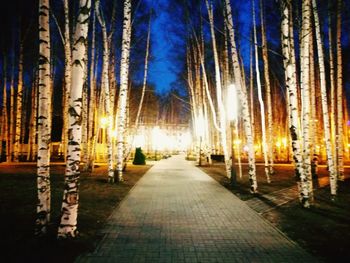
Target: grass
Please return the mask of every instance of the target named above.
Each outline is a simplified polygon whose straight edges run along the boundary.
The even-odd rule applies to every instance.
[[[350,180],[349,179],[339,183],[337,200],[332,201],[330,197],[330,191],[329,186],[318,188],[314,191],[314,201],[312,206],[308,209],[302,208],[297,198],[281,206],[276,207],[261,214],[265,218],[305,249],[322,261],[327,262],[348,262],[350,258]],[[275,169],[275,174],[271,176],[272,183],[268,184],[264,175],[263,166],[257,166],[257,175],[259,195],[267,194],[272,192],[291,187],[296,184],[293,169],[277,165]],[[217,163],[212,166],[203,167],[202,169],[216,180],[235,194],[240,198],[245,201],[255,197],[249,193],[249,185],[247,171],[247,167],[244,166],[242,179],[238,178],[236,186],[231,187],[229,181],[225,175],[225,170],[223,165]],[[319,168],[319,174],[320,180],[326,180],[327,173],[326,168]],[[349,170],[345,168],[345,174],[349,174]]]
[[[51,222],[47,237],[38,239],[34,237],[36,194],[36,170],[35,165],[0,165],[0,199],[1,237],[0,241],[1,253],[0,258],[9,260],[6,262],[73,262],[78,255],[93,251],[97,243],[102,237],[100,232],[110,214],[135,184],[150,167],[150,165],[136,166],[130,164],[124,175],[125,181],[120,184],[107,184],[107,170],[106,166],[97,167],[92,175],[82,173],[80,181],[80,196],[79,205],[78,228],[80,235],[76,240],[57,241],[56,237],[60,216],[60,209],[63,193],[64,165],[54,165],[51,169],[51,185],[52,205]]]

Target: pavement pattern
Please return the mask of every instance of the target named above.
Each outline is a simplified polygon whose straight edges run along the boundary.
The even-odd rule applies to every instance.
[[[307,253],[268,222],[246,204],[190,162],[184,160],[184,156],[179,155],[156,163],[141,179],[111,215],[103,232],[104,236],[94,252],[80,257],[76,262],[204,262],[317,262],[317,260]]]

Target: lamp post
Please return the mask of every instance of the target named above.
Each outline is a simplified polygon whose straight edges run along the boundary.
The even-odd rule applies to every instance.
[[[235,185],[237,181],[235,162],[235,156],[234,151],[235,151],[234,147],[235,135],[234,136],[235,123],[237,120],[237,104],[238,102],[237,97],[236,88],[234,84],[232,84],[227,87],[227,117],[230,122],[231,140],[231,176],[230,181],[231,185]]]

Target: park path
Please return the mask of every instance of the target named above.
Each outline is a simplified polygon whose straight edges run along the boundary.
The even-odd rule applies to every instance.
[[[317,261],[263,218],[246,204],[235,196],[190,162],[184,160],[184,156],[179,155],[156,163],[141,179],[110,217],[104,231],[104,237],[94,252],[79,258],[76,262],[242,262],[315,262]]]

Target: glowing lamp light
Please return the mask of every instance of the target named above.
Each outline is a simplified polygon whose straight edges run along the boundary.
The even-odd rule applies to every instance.
[[[241,140],[237,139],[239,140],[235,140],[234,143],[236,145],[240,145],[241,144]]]
[[[106,126],[108,123],[108,118],[106,117],[101,117],[100,122],[101,127],[106,127]]]
[[[115,139],[116,137],[117,139],[117,130],[112,130],[111,136]]]
[[[281,139],[281,141],[284,147],[288,146],[287,145],[287,137],[286,139],[285,137]]]
[[[145,144],[145,136],[143,135],[136,135],[134,141],[134,146],[136,147],[140,147],[142,148]]]
[[[196,132],[199,137],[203,137],[204,136],[205,124],[204,118],[201,114],[200,116],[198,116],[196,123]]]
[[[276,145],[278,148],[281,147],[281,141],[279,139],[276,143]]]
[[[243,148],[244,151],[247,152],[249,151],[249,148],[246,144]]]
[[[227,108],[227,116],[228,120],[233,121],[237,119],[237,106],[238,102],[237,95],[236,87],[234,84],[230,84],[227,88],[227,96],[226,100]]]

